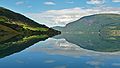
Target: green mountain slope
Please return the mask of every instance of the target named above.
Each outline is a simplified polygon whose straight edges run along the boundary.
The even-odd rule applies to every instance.
[[[108,37],[109,36],[120,36],[120,15],[118,14],[95,14],[97,15],[86,16],[76,21],[72,22],[68,24],[63,28],[64,27],[54,27],[54,29],[62,31],[62,33],[77,34],[89,34],[96,33],[101,35],[102,36]]]
[[[118,14],[95,14],[97,15],[86,16],[76,21],[70,23],[65,26],[65,28],[63,28],[63,31],[77,31],[75,32],[80,31],[84,31],[82,32],[86,31],[90,31],[88,32],[93,31],[98,31],[102,28],[106,26],[111,26],[109,25],[113,26],[116,25],[114,26],[119,25],[120,25],[120,15]]]
[[[43,34],[48,33],[46,34],[56,35],[54,34],[59,34],[60,32],[47,27],[47,26],[39,24],[32,20],[18,13],[16,13],[10,10],[6,9],[2,7],[0,7],[0,24],[2,28],[2,24],[4,28],[4,26],[5,26],[12,29],[17,32],[19,33],[17,34],[23,34],[27,35],[36,34],[41,34],[42,33]],[[4,30],[1,28],[0,28],[0,30]]]

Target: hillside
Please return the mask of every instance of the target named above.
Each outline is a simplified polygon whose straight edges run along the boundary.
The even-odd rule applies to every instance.
[[[98,14],[96,15],[86,16],[76,21],[72,22],[68,24],[62,29],[60,28],[62,27],[54,27],[54,29],[59,30],[63,33],[62,34],[58,36],[54,37],[57,38],[63,38],[67,40],[69,42],[77,45],[85,49],[96,51],[103,52],[113,52],[120,51],[120,15],[118,14]]]
[[[5,31],[8,29],[2,29],[2,25],[4,27],[5,26],[10,29],[12,29],[12,30],[17,32],[19,34],[23,35],[23,34],[27,35],[38,34],[47,34],[45,33],[52,35],[58,34],[61,32],[51,29],[53,28],[50,28],[44,25],[39,24],[36,22],[28,18],[23,15],[20,14],[7,9],[2,7],[0,7],[0,25],[1,25],[0,32],[3,33],[1,31]],[[7,32],[9,33],[8,30]]]
[[[82,32],[87,31],[99,31],[102,27],[109,26],[111,25],[113,28],[114,24],[115,26],[118,25],[116,26],[120,25],[120,15],[118,14],[95,14],[97,15],[92,15],[83,17],[76,21],[70,23],[66,25],[63,29],[63,31],[84,31]],[[57,29],[59,29],[58,27]]]
[[[68,34],[73,33],[78,33],[76,34],[81,33],[79,34],[86,33],[99,33],[100,32],[102,34],[110,34],[115,36],[115,32],[117,36],[119,36],[120,24],[120,15],[118,14],[97,14],[95,15],[87,16],[83,17],[76,21],[72,22],[68,24],[63,28],[61,30],[61,27],[53,27],[54,29],[62,31],[62,33],[70,33]]]

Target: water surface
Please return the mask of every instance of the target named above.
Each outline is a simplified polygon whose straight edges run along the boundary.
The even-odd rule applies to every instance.
[[[0,44],[0,68],[120,68],[120,47],[119,40],[107,40],[102,38],[98,35],[91,35],[69,34],[69,35],[64,34],[62,35],[61,35],[50,38],[46,35],[41,35],[25,37],[21,37],[19,36],[4,40],[4,43],[3,40]],[[1,37],[2,39],[2,36]]]

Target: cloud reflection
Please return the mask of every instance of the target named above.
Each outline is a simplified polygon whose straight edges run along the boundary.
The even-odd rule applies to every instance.
[[[80,47],[74,44],[68,42],[64,39],[59,39],[59,40],[51,38],[48,39],[48,40],[41,42],[40,42],[36,44],[35,45],[35,46],[30,48],[30,49],[27,50],[30,52],[44,52],[48,54],[55,55],[61,55],[74,57],[78,58],[82,56],[104,56],[102,55],[107,56],[112,56],[110,57],[114,56],[118,56],[120,53],[120,52],[108,53],[110,52],[98,52],[90,50],[87,50]],[[39,45],[40,44],[42,45]]]

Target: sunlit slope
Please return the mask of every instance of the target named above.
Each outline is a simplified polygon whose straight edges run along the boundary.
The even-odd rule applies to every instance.
[[[59,32],[48,27],[44,25],[39,24],[36,22],[26,17],[25,16],[18,13],[12,11],[4,8],[2,7],[0,7],[0,23],[1,27],[2,25],[10,28],[20,33],[21,34],[30,34],[34,33],[32,34],[41,33],[39,34],[43,33],[46,34],[44,33],[51,34],[58,34]]]

